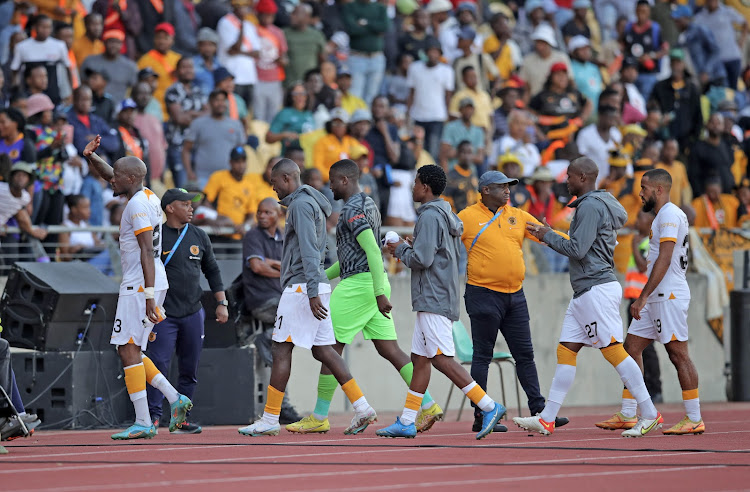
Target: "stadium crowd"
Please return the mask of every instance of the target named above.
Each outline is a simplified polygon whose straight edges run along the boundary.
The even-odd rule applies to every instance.
[[[259,202],[275,195],[269,183],[269,169],[280,155],[294,160],[304,171],[304,180],[333,198],[327,186],[329,166],[344,157],[360,164],[365,190],[380,207],[387,226],[411,226],[417,218],[410,190],[416,168],[436,162],[450,174],[445,196],[457,212],[477,201],[477,179],[486,170],[497,169],[522,182],[512,190],[511,203],[565,232],[572,216],[564,176],[569,159],[585,154],[599,165],[599,186],[612,192],[630,213],[626,227],[634,228],[639,206],[640,176],[654,166],[669,170],[675,181],[673,202],[694,209],[696,227],[733,228],[749,222],[750,182],[747,178],[750,120],[750,72],[746,46],[750,9],[738,1],[511,0],[502,2],[431,0],[366,1],[224,0],[39,0],[0,3],[0,169],[7,184],[16,171],[28,174],[32,182],[22,194],[4,187],[2,201],[21,200],[32,222],[9,218],[31,236],[45,238],[44,225],[116,225],[122,201],[82,158],[83,147],[98,133],[102,136],[100,154],[111,161],[128,154],[142,158],[148,167],[147,184],[158,193],[175,186],[205,193],[195,223],[235,227],[236,234],[216,239],[237,242],[253,224]],[[101,248],[98,236],[75,231],[60,237],[53,256],[64,262],[80,251]],[[565,271],[567,262],[550,250],[539,248],[534,256],[540,271]],[[617,265],[624,272],[631,250],[626,236]]]

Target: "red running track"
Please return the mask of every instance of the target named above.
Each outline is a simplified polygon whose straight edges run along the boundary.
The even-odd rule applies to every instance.
[[[10,454],[0,456],[0,491],[37,491],[164,490],[165,486],[178,486],[180,491],[205,491],[218,486],[222,492],[237,490],[327,491],[332,490],[371,491],[428,488],[435,490],[496,490],[505,489],[544,490],[557,492],[591,490],[689,490],[711,491],[747,489],[750,476],[750,430],[744,427],[750,413],[750,404],[744,403],[702,405],[708,432],[700,436],[666,436],[653,434],[641,439],[626,439],[613,432],[596,429],[592,423],[612,413],[612,408],[566,409],[572,422],[548,437],[531,436],[512,425],[509,432],[492,434],[482,441],[475,441],[468,421],[438,423],[431,431],[412,440],[375,438],[373,430],[392,422],[389,414],[360,436],[343,436],[346,417],[333,418],[334,429],[326,435],[295,435],[284,432],[278,437],[251,438],[239,435],[233,427],[210,427],[199,435],[170,435],[164,428],[155,439],[116,443],[109,438],[110,431],[39,431],[32,438],[5,443]],[[666,424],[674,424],[683,416],[681,405],[662,405]]]

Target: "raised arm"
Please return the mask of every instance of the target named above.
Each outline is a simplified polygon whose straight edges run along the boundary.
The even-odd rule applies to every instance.
[[[113,177],[113,168],[106,162],[98,156],[95,152],[98,148],[101,142],[101,136],[99,134],[87,144],[83,152],[83,156],[86,158],[89,165],[94,167],[101,176],[104,179],[109,182]]]

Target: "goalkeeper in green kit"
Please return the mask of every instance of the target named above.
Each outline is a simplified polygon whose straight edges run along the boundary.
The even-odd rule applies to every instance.
[[[365,339],[372,340],[378,353],[397,369],[407,386],[411,383],[413,367],[409,356],[400,349],[393,320],[388,316],[392,308],[390,301],[390,286],[385,272],[379,243],[381,220],[380,212],[373,200],[360,190],[358,181],[360,173],[358,165],[353,160],[345,159],[332,164],[329,177],[334,198],[345,202],[338,220],[336,232],[337,250],[339,261],[325,271],[329,280],[341,276],[341,280],[332,293],[330,304],[332,322],[336,339],[335,350],[341,355],[345,346],[353,341],[355,335],[361,331]],[[329,408],[338,383],[327,367],[323,365],[319,376],[317,401],[313,414],[299,421],[285,426],[288,431],[298,433],[324,433],[331,429],[328,419]],[[416,421],[417,431],[422,432],[429,430],[435,422],[443,419],[443,412],[427,391]]]

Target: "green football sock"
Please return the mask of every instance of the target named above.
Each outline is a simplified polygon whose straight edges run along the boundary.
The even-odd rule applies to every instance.
[[[407,385],[411,384],[413,373],[413,363],[409,362],[409,363],[403,366],[399,371],[400,375]],[[429,391],[425,391],[424,396],[422,402],[421,408],[426,409],[433,405],[434,401],[430,395]]]
[[[332,400],[336,389],[339,385],[334,375],[328,375],[320,374],[318,384],[318,396],[315,408],[313,412],[314,417],[319,420],[323,420],[327,418]]]

